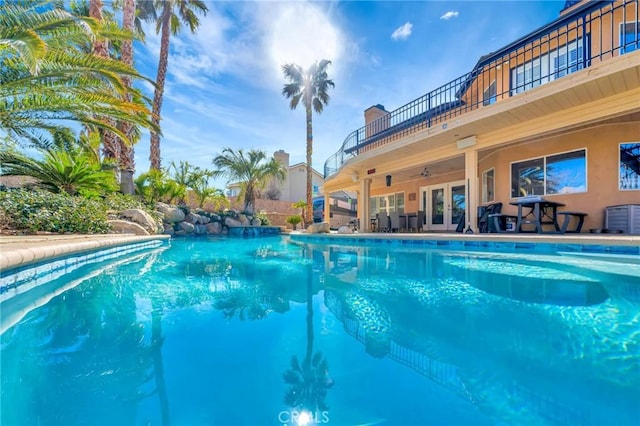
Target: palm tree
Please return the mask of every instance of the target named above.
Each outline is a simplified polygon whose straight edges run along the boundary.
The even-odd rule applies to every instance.
[[[255,213],[255,201],[258,191],[263,188],[267,180],[271,178],[281,181],[286,177],[286,171],[282,164],[273,158],[265,162],[266,158],[266,152],[258,150],[250,150],[245,154],[241,148],[236,151],[230,148],[224,148],[221,154],[217,156],[213,159],[213,163],[219,170],[218,174],[227,176],[230,180],[240,181],[244,195],[244,211],[251,213]]]
[[[330,98],[328,92],[329,88],[335,86],[332,80],[328,79],[327,68],[331,63],[331,61],[324,59],[311,65],[306,71],[300,66],[292,63],[283,65],[282,68],[285,78],[289,82],[284,85],[282,93],[285,98],[290,99],[290,107],[292,110],[297,108],[301,100],[305,107],[306,119],[306,151],[307,173],[306,193],[307,211],[306,220],[311,220],[313,215],[312,208],[312,150],[313,144],[312,121],[312,107],[318,114],[322,113],[324,106],[328,104]]]
[[[115,191],[117,187],[113,173],[103,170],[100,163],[92,162],[86,155],[62,150],[55,150],[46,153],[42,160],[36,160],[15,152],[0,152],[0,166],[2,170],[2,175],[27,176],[35,178],[38,186],[55,193],[64,192],[70,195],[111,192]]]
[[[170,33],[177,35],[181,29],[181,25],[186,24],[193,34],[199,25],[199,20],[196,13],[200,12],[206,15],[208,9],[203,1],[199,0],[164,0],[162,11],[156,23],[156,32],[161,34],[161,41],[160,54],[153,103],[153,110],[152,119],[154,124],[159,128],[161,110],[168,63],[170,37]],[[150,165],[152,169],[159,170],[161,166],[160,147],[160,136],[157,132],[152,130],[151,132],[150,151]]]
[[[120,144],[114,133],[107,130],[102,131],[103,147],[103,153],[104,157],[112,160],[119,161],[120,157]],[[95,37],[93,41],[92,50],[94,54],[100,57],[106,58],[110,58],[109,47],[109,40],[103,37]],[[104,23],[103,12],[103,0],[89,0],[89,16],[100,23]],[[116,126],[113,120],[106,119],[109,126]],[[127,87],[131,87],[130,83]],[[125,83],[123,78],[123,83]]]
[[[134,194],[133,175],[135,171],[135,165],[133,143],[134,136],[136,132],[134,127],[131,123],[125,122],[119,122],[118,127],[127,138],[127,140],[119,139],[119,146],[120,190],[125,194]],[[124,30],[134,32],[135,28],[136,0],[124,0],[123,7],[123,21],[122,25]],[[133,40],[129,39],[123,41],[121,49],[121,61],[127,65],[133,68]],[[133,83],[131,77],[123,76],[123,83],[129,90]],[[131,95],[127,93],[124,99],[130,102],[132,100]]]
[[[144,78],[132,68],[107,57],[99,57],[83,50],[96,36],[108,30],[111,37],[127,36],[111,27],[104,27],[93,19],[74,15],[44,0],[25,1],[19,2],[0,2],[0,56],[2,60],[2,73],[0,79],[0,125],[13,140],[40,143],[46,140],[45,134],[52,134],[64,127],[63,123],[71,121],[111,131],[124,138],[123,133],[107,122],[120,120],[149,128],[155,126],[149,119],[150,113],[140,92],[123,85],[122,76],[127,75],[137,79]],[[132,101],[123,100],[122,95],[127,92],[133,95]]]

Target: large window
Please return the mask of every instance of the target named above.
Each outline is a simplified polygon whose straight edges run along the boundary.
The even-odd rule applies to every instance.
[[[587,183],[586,178],[586,149],[551,155],[544,157],[513,163],[511,164],[512,198],[536,195],[546,195],[561,194],[585,192]]]
[[[621,143],[619,146],[619,190],[640,190],[640,142],[633,142],[631,143]]]
[[[482,203],[493,202],[495,199],[495,189],[494,178],[495,172],[494,168],[492,168],[487,170],[482,173]]]
[[[560,47],[512,69],[511,72],[511,95],[523,92],[584,68],[584,52],[583,54],[584,42],[582,37],[577,40],[566,44]]]
[[[399,213],[404,213],[405,204],[404,197],[404,192],[399,192],[397,193],[393,193],[376,196],[370,198],[370,208],[371,216],[381,212],[386,212],[386,214],[396,211]]]
[[[620,23],[620,37],[621,53],[628,53],[637,50],[640,46],[640,22],[631,22],[627,23]]]

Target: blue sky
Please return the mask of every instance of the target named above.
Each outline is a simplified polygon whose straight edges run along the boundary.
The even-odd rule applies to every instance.
[[[330,102],[322,114],[313,117],[314,140],[313,167],[322,173],[325,160],[337,150],[350,132],[364,125],[364,109],[379,103],[390,111],[470,71],[480,57],[509,43],[556,18],[565,1],[391,1],[309,2],[305,1],[211,2],[207,4],[209,11],[196,34],[185,31],[173,38],[163,108],[161,152],[163,165],[184,160],[201,167],[212,168],[211,160],[225,147],[265,150],[269,156],[279,148],[289,152],[291,163],[304,162],[306,134],[303,109],[291,110],[281,91],[285,82],[280,69],[281,64],[292,62],[305,66],[318,59],[331,59],[329,75],[335,83]],[[136,66],[147,76],[155,78],[159,47],[159,38],[152,27],[147,27],[147,43],[136,45]],[[135,147],[137,174],[148,170],[149,138],[147,134]]]

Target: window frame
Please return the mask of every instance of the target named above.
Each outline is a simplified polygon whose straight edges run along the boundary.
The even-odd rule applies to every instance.
[[[621,170],[622,166],[621,163],[621,159],[622,145],[629,144],[640,144],[640,141],[635,142],[627,141],[625,142],[620,142],[618,145],[618,182],[617,189],[620,191],[640,191],[640,186],[639,184],[637,188],[623,188],[621,187],[622,179]]]
[[[482,172],[481,179],[482,191],[481,196],[482,204],[496,201],[495,200],[495,167],[492,167]],[[487,181],[488,172],[492,172],[492,190],[491,194],[492,196],[490,200],[488,194],[489,196]]]
[[[496,103],[497,99],[497,83],[495,78],[484,91],[483,94],[483,106],[487,106]]]
[[[533,162],[537,160],[542,160],[543,176],[542,186],[543,188],[543,193],[533,195],[546,197],[549,196],[583,194],[588,192],[588,151],[586,147],[578,148],[564,151],[552,153],[540,156],[523,159],[516,161],[509,162],[510,192],[510,199],[517,199],[530,196],[532,194],[514,196],[514,185],[513,166],[520,163]],[[584,160],[585,168],[584,173],[585,179],[584,186],[585,190],[567,193],[547,193],[547,158],[573,153],[584,151]]]
[[[640,21],[627,21],[619,23],[619,30],[620,54],[624,54],[632,52],[636,50],[640,49]],[[626,29],[627,25],[633,25],[635,29],[635,36],[636,42],[629,44],[628,48],[625,40],[627,32]]]
[[[585,55],[588,51],[590,43],[590,38],[588,33],[555,48],[510,69],[509,77],[510,93],[511,96],[522,93],[573,73],[581,70],[586,67],[587,59]],[[567,64],[561,68],[557,67],[560,57],[567,57]],[[573,50],[577,51],[575,64],[571,65],[570,55]],[[522,83],[518,85],[518,75],[522,75],[523,79]],[[527,80],[527,74],[531,74],[531,79]],[[535,71],[539,71],[538,76],[534,75]]]

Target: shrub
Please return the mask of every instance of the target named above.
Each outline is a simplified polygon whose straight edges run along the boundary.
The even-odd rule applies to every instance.
[[[302,221],[302,218],[298,215],[294,215],[286,218],[286,222],[292,225],[294,230],[296,230],[298,224]]]
[[[107,233],[110,229],[107,219],[107,210],[103,201],[71,196],[64,193],[57,194],[44,191],[16,190],[14,191],[0,192],[0,210],[3,221],[2,226],[7,228],[32,232],[39,231],[63,233],[67,232],[88,234],[95,233]]]

